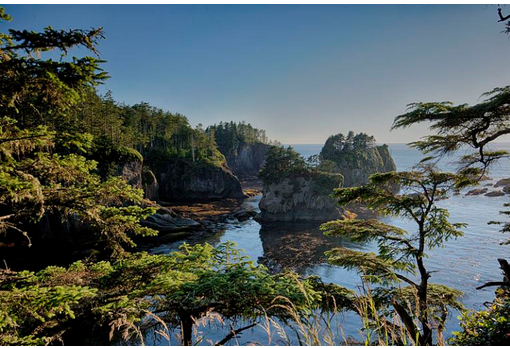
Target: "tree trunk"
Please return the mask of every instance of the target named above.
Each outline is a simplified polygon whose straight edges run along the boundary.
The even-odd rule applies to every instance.
[[[422,275],[422,280],[418,291],[419,309],[420,321],[422,328],[422,336],[421,334],[419,345],[425,346],[426,345],[432,345],[432,330],[428,318],[427,310],[428,308],[427,300],[428,280],[429,276],[425,269],[420,261],[419,266],[420,271],[426,271]]]
[[[181,345],[185,346],[189,346],[193,345],[192,335],[193,325],[193,320],[191,316],[189,315],[182,315],[181,318]]]
[[[500,266],[504,273],[504,281],[509,282],[510,282],[510,266],[508,262],[504,259],[498,259],[498,261],[500,264]]]
[[[420,239],[419,242],[419,253],[416,257],[417,264],[421,280],[418,289],[418,300],[419,318],[422,328],[422,333],[419,344],[423,346],[432,345],[432,329],[429,322],[427,310],[428,308],[427,300],[428,280],[430,276],[425,267],[423,260],[425,245],[425,238],[424,219],[422,219],[419,224]]]

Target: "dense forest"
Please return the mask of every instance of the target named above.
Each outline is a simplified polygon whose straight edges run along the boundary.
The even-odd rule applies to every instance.
[[[224,160],[216,147],[215,138],[206,132],[200,127],[193,128],[185,116],[164,111],[158,108],[151,106],[147,103],[142,103],[130,106],[120,105],[113,100],[110,93],[100,97],[95,90],[89,89],[78,103],[72,114],[70,122],[73,126],[83,130],[104,142],[120,147],[125,147],[135,149],[140,152],[147,161],[156,160],[160,157],[179,158],[195,161],[209,161],[213,163],[218,163]]]
[[[148,332],[156,332],[171,344],[173,329],[179,330],[179,344],[191,345],[203,342],[192,330],[200,323],[229,321],[229,332],[215,344],[227,344],[240,333],[259,324],[277,331],[291,344],[284,330],[295,332],[301,345],[338,344],[331,317],[347,310],[360,316],[363,341],[354,343],[371,345],[508,344],[510,308],[508,263],[500,261],[507,278],[485,286],[498,286],[497,297],[485,310],[463,313],[460,332],[448,343],[444,338],[446,321],[452,309],[464,310],[458,290],[430,281],[434,274],[427,268],[428,251],[462,236],[463,223],[450,223],[448,211],[435,203],[477,182],[494,161],[510,156],[505,152],[486,151],[485,145],[510,131],[508,112],[510,88],[495,89],[482,104],[455,106],[445,103],[417,103],[395,120],[394,128],[409,127],[421,122],[431,122],[437,133],[413,144],[430,155],[414,171],[374,173],[365,186],[336,188],[332,193],[340,206],[359,202],[382,214],[403,217],[415,222],[416,231],[409,231],[375,220],[364,220],[351,216],[321,226],[327,235],[344,237],[360,243],[375,241],[379,251],[369,253],[340,246],[326,254],[329,263],[358,271],[363,285],[359,292],[323,281],[317,276],[301,276],[291,271],[272,273],[266,267],[246,259],[232,243],[182,245],[179,251],[161,256],[133,250],[138,239],[158,235],[157,231],[140,223],[164,207],[144,197],[143,190],[127,183],[115,172],[117,164],[134,160],[153,166],[172,159],[215,167],[225,166],[225,153],[235,154],[240,144],[260,143],[271,144],[263,131],[244,123],[223,123],[205,128],[191,126],[187,118],[143,103],[130,106],[115,102],[111,93],[101,96],[96,88],[108,78],[96,47],[104,37],[101,28],[86,30],[56,30],[48,26],[43,32],[15,30],[0,34],[0,248],[3,264],[0,269],[0,345],[26,345],[122,343],[144,344]],[[42,225],[52,217],[67,224],[91,244],[88,254],[50,264],[58,255],[30,254],[45,237]],[[297,173],[318,173],[326,168],[309,164],[292,149],[272,146],[260,178],[266,182]],[[328,138],[329,145],[342,153],[375,147],[375,140],[368,135],[351,133]],[[429,162],[464,145],[474,148],[457,173],[443,173]],[[25,269],[11,266],[9,257],[21,250],[34,261]],[[417,194],[397,194],[386,188],[395,183]],[[93,56],[68,57],[71,48],[80,47]],[[49,50],[62,54],[60,61],[44,57]],[[0,6],[0,22],[12,20]],[[509,232],[509,224],[503,224],[503,231]],[[95,340],[84,341],[93,334]]]
[[[255,128],[251,124],[243,122],[236,123],[232,121],[230,122],[223,122],[207,127],[206,132],[210,137],[215,139],[220,152],[226,155],[237,155],[238,150],[241,145],[246,144],[262,143],[263,144],[277,144],[277,142],[270,141],[266,135],[265,130]]]

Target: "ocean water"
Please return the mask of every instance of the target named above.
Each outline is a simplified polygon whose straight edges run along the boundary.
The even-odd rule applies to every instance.
[[[498,225],[488,225],[489,221],[505,219],[498,214],[505,203],[510,202],[510,196],[506,195],[502,197],[468,196],[462,194],[441,202],[441,206],[449,210],[452,222],[463,222],[469,224],[464,230],[465,236],[448,242],[444,248],[439,248],[430,252],[426,263],[428,270],[433,272],[430,282],[447,285],[465,292],[462,301],[467,308],[478,309],[484,308],[484,304],[494,298],[494,288],[475,289],[488,281],[499,281],[502,277],[497,258],[510,258],[510,246],[503,246],[499,244],[510,237],[501,233]],[[352,271],[328,264],[324,258],[324,252],[336,246],[343,246],[365,251],[376,251],[376,244],[354,244],[347,240],[323,236],[318,226],[306,224],[289,224],[274,226],[262,226],[253,219],[244,222],[228,224],[222,231],[204,241],[214,244],[226,241],[236,242],[239,248],[244,249],[244,253],[253,259],[275,269],[289,267],[304,275],[320,275],[325,282],[331,282],[356,290],[361,284],[359,275]],[[403,144],[389,144],[391,154],[399,170],[408,170],[418,163],[423,156],[419,151],[410,148]],[[360,323],[356,315],[348,313],[340,318],[336,318],[345,335],[358,340]],[[253,342],[267,344],[267,334],[258,326],[243,333],[239,339],[238,344]],[[510,177],[510,162],[499,162],[489,173],[492,180],[483,182],[482,186],[493,185],[498,179]],[[320,152],[321,144],[292,145],[302,155],[306,157]],[[409,221],[384,217],[383,221],[411,231],[416,227]],[[461,154],[445,159],[438,164],[441,169],[452,171],[456,169],[456,162]],[[447,327],[447,336],[453,331],[459,329],[458,312],[452,312]],[[216,328],[208,331],[208,337],[213,341],[223,338],[226,329]],[[259,197],[253,197],[244,203],[257,209]],[[510,150],[510,143],[499,143],[494,148]],[[158,252],[175,249],[176,243],[167,248]]]

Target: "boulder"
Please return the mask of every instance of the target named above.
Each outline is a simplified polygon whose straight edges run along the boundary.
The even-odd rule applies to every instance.
[[[488,192],[488,188],[485,187],[485,188],[474,189],[467,192],[466,195],[468,196],[484,194]]]
[[[505,194],[504,192],[500,191],[492,191],[487,193],[483,196],[492,197],[497,197],[504,196]]]
[[[182,218],[177,216],[173,216],[169,214],[154,214],[141,222],[142,226],[148,227],[156,230],[164,234],[169,233],[181,231],[194,230],[201,228],[201,224],[193,220]]]
[[[496,182],[497,183],[493,186],[496,187],[506,186],[510,185],[510,178],[504,178],[506,179],[502,179]]]
[[[240,222],[242,222],[248,220],[253,217],[257,215],[257,214],[254,210],[250,209],[244,209],[234,213],[233,216]]]

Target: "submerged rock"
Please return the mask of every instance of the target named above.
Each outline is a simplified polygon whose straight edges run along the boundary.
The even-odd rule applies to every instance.
[[[480,189],[475,189],[471,190],[466,193],[467,196],[478,195],[484,194],[488,192],[488,188],[478,188]]]

